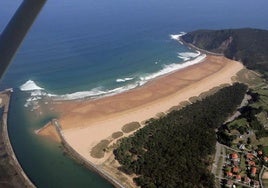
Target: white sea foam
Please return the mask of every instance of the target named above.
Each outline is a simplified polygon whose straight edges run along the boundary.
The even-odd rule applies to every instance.
[[[30,82],[28,81],[20,87],[21,91],[26,91],[30,92],[30,95],[26,102],[24,106],[27,107],[35,108],[38,104],[39,106],[38,101],[44,97],[48,97],[54,100],[72,100],[86,98],[97,98],[103,96],[107,96],[112,95],[126,91],[134,88],[140,85],[141,84],[137,82],[133,84],[130,84],[120,87],[109,90],[105,90],[99,87],[93,89],[89,91],[82,91],[66,94],[61,95],[57,95],[49,93],[42,88],[40,87],[32,81]],[[125,80],[131,80],[135,78],[133,78],[125,78]],[[29,82],[33,86],[29,87],[24,87],[28,85],[29,85]]]
[[[198,51],[195,52],[197,53],[193,52],[184,52],[178,53],[178,57],[184,61],[187,61],[200,55],[201,53]],[[182,32],[178,34],[172,34],[171,33],[170,38],[179,42],[182,44],[184,44],[181,41],[181,36],[185,35],[186,33],[184,32]]]
[[[31,97],[26,100],[27,102],[36,101],[41,99],[41,97],[37,96],[39,97]]]
[[[30,80],[27,81],[27,82],[20,86],[20,89],[23,91],[28,91],[39,90],[43,90],[43,88],[39,87],[34,81]]]
[[[166,65],[159,71],[155,73],[142,77],[141,76],[141,80],[146,81],[150,80],[155,78],[166,74],[177,70],[182,69],[191,65],[193,65],[201,62],[205,59],[206,55],[204,54],[202,55],[201,55],[192,60],[186,62],[182,64],[174,64]]]
[[[182,44],[183,44],[181,41],[180,37],[181,39],[181,35],[182,36],[186,34],[185,32],[181,32],[178,34],[172,34],[171,33],[170,38],[177,41]]]
[[[31,95],[32,97],[37,96],[46,96],[47,94],[46,90],[45,92],[44,90],[45,89],[41,90],[33,90],[31,91]]]
[[[30,80],[24,83],[24,84],[20,86],[20,90],[23,91],[30,92],[30,97],[26,100],[25,107],[31,107],[31,110],[39,108],[39,104],[38,101],[43,98],[42,97],[47,95],[46,91],[41,87],[37,85],[34,81]]]
[[[48,96],[56,100],[71,100],[84,98],[89,97],[91,97],[103,95],[105,94],[105,91],[100,90],[100,88],[95,88],[89,91],[82,91],[66,94],[62,95],[58,95],[48,94]]]
[[[108,90],[109,89],[106,90],[100,87],[87,91],[82,91],[66,94],[61,95],[57,95],[49,93],[45,90],[37,85],[34,81],[30,80],[24,84],[19,88],[23,91],[29,91],[30,95],[28,99],[26,100],[25,107],[31,107],[33,108],[38,105],[38,101],[44,97],[48,97],[54,100],[72,100],[86,98],[96,98],[104,96],[108,96],[124,92],[135,88],[143,85],[149,81],[155,78],[166,74],[186,67],[192,65],[196,64],[203,61],[205,59],[206,55],[202,54],[204,55],[200,55],[194,59],[186,62],[182,64],[175,64],[165,65],[160,71],[140,77],[139,80],[133,83],[120,87]],[[187,55],[193,57],[197,55],[196,53],[187,53]],[[135,78],[123,78],[125,79],[121,79],[125,81],[129,80],[133,80]],[[117,81],[119,80],[118,78]]]
[[[139,85],[136,83],[132,83],[134,84],[130,84],[120,87],[107,91],[107,94],[110,95],[121,93],[135,88]]]
[[[195,52],[197,53],[191,52],[184,52],[178,53],[178,57],[184,61],[187,61],[200,55],[201,53],[198,51]]]
[[[178,55],[178,57],[184,61],[186,61],[190,60],[190,57],[186,57]]]
[[[137,83],[133,83],[135,84],[129,84],[125,86],[120,87],[109,90],[101,90],[98,88],[93,89],[89,91],[84,91],[67,94],[61,95],[54,95],[53,94],[52,99],[57,100],[72,100],[86,98],[97,98],[103,96],[108,96],[124,92],[129,90],[132,89],[133,89],[140,85]]]
[[[48,97],[54,100],[72,100],[86,98],[96,98],[113,95],[119,93],[121,93],[145,84],[150,80],[155,78],[166,74],[186,67],[192,65],[196,64],[203,61],[207,55],[199,55],[202,54],[198,51],[195,52],[186,52],[178,53],[178,57],[184,60],[185,62],[181,64],[175,64],[165,65],[160,71],[150,74],[145,75],[138,77],[128,77],[115,79],[117,83],[123,83],[128,81],[132,81],[128,84],[117,88],[111,89],[104,89],[100,87],[87,91],[81,91],[60,95],[49,93],[43,88],[37,85],[34,81],[30,80],[20,86],[20,90],[23,91],[30,92],[30,97],[26,100],[25,107],[30,107],[33,109],[39,106],[38,101],[44,97]],[[174,35],[170,35],[171,38],[177,41],[180,41],[180,37],[187,33],[181,32],[180,34]],[[155,64],[159,63],[155,60]]]
[[[124,82],[129,81],[135,79],[131,77],[125,77],[127,78],[124,78],[120,79],[122,78],[116,79],[116,82]]]
[[[181,36],[185,35],[187,33],[183,32],[178,33],[180,34],[171,34],[170,37],[171,39],[179,41]]]

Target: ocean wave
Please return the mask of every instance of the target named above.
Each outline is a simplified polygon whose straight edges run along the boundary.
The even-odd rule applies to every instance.
[[[120,87],[106,90],[99,87],[88,91],[82,91],[71,93],[60,95],[59,95],[48,93],[43,87],[41,91],[40,88],[34,81],[30,80],[31,81],[30,83],[36,87],[31,87],[31,89],[25,89],[25,87],[21,87],[26,85],[28,84],[25,84],[30,82],[28,81],[20,87],[20,90],[23,91],[30,92],[30,95],[28,99],[26,99],[26,103],[25,105],[26,107],[33,105],[35,105],[37,101],[43,98],[44,97],[48,97],[54,100],[73,100],[87,98],[97,98],[103,96],[107,96],[112,95],[133,89],[138,86],[140,86],[140,82],[133,83],[135,84],[130,84]],[[35,88],[36,90],[33,89]]]
[[[39,87],[34,81],[30,80],[27,81],[27,82],[20,86],[20,90],[25,91],[42,90],[44,90],[44,88]]]
[[[205,59],[206,55],[204,54],[202,55],[200,55],[194,59],[181,64],[174,64],[166,65],[159,71],[155,73],[151,74],[147,76],[141,77],[141,80],[144,81],[148,81],[157,77],[162,76],[164,75],[175,71],[178,70],[188,67],[188,66],[196,64],[201,62]]]
[[[186,32],[181,32],[178,34],[170,34],[170,38],[174,40],[180,40],[180,37],[186,34]]]
[[[53,100],[73,100],[87,98],[96,99],[105,96],[109,96],[124,92],[135,88],[143,85],[149,81],[155,78],[172,72],[201,62],[205,59],[206,55],[204,54],[196,57],[196,58],[181,64],[174,64],[166,65],[159,71],[154,73],[141,76],[134,79],[135,78],[128,77],[121,80],[124,82],[132,80],[132,82],[126,85],[119,87],[110,89],[106,89],[99,87],[92,89],[88,91],[82,91],[71,93],[60,95],[53,94],[48,92],[43,88],[39,86],[33,81],[29,80],[20,86],[20,90],[25,92],[29,92],[31,94],[26,101],[25,107],[30,107],[34,109],[39,105],[38,102],[41,98],[48,97]],[[188,56],[195,57],[198,53],[188,53],[188,52],[183,55]],[[116,81],[121,82],[118,78]]]
[[[92,98],[90,99],[98,98],[104,96],[109,96],[124,92],[135,88],[140,85],[137,83],[133,83],[135,84],[130,84],[120,87],[115,88],[113,89],[101,90],[97,88],[93,89],[89,91],[82,91],[68,94],[60,95],[56,95],[52,96],[52,99],[57,100],[73,100],[87,98]]]
[[[170,38],[179,42],[179,43],[183,44],[181,40],[180,41],[180,37],[186,34],[186,32],[181,32],[178,34],[170,34]]]
[[[178,53],[178,57],[184,61],[187,61],[200,55],[201,53],[198,51],[195,52],[197,53],[193,52],[182,52]]]
[[[116,79],[116,82],[120,82],[118,83],[123,82],[129,81],[135,79],[131,77],[127,77],[125,78],[120,79],[122,78],[120,78]]]
[[[49,96],[54,99],[57,100],[73,100],[83,98],[97,96],[105,94],[105,92],[100,90],[96,88],[94,89],[93,89],[89,91],[81,91],[67,94],[61,95],[53,95],[49,94],[48,96]]]
[[[178,53],[178,57],[184,61],[187,61],[192,59],[200,55],[201,53],[198,51],[194,52],[182,52]],[[178,33],[180,34],[172,34],[171,33],[170,38],[179,42],[182,44],[184,44],[181,41],[181,36],[185,35],[187,33],[183,32]]]

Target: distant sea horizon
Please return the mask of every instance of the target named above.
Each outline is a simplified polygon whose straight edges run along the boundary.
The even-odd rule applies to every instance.
[[[42,105],[46,107],[45,103],[39,103],[45,97],[68,100],[82,98],[94,98],[118,93],[141,86],[150,80],[176,70],[194,62],[200,54],[179,43],[176,39],[177,35],[197,29],[218,29],[251,27],[253,28],[268,29],[268,14],[266,8],[268,4],[265,0],[255,2],[244,0],[217,2],[210,0],[200,2],[196,0],[180,1],[171,1],[150,0],[145,2],[141,0],[133,1],[126,0],[112,1],[86,1],[80,0],[74,1],[65,0],[58,2],[48,1],[24,41],[11,65],[0,82],[0,89],[14,88],[8,122],[11,141],[19,161],[31,180],[39,187],[110,187],[112,186],[96,174],[82,167],[64,154],[59,145],[45,138],[40,137],[34,134],[34,130],[40,128],[52,118],[57,117],[56,113],[50,110],[51,105],[42,114],[35,111]],[[0,2],[0,33],[14,12],[22,0]]]

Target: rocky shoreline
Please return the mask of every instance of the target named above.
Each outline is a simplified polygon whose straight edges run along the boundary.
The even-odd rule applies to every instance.
[[[2,186],[13,187],[19,188],[18,187],[34,188],[36,187],[28,177],[25,173],[16,157],[9,138],[7,124],[8,114],[10,101],[11,97],[12,89],[7,89],[1,92],[0,93],[0,98],[2,99],[1,104],[1,106],[3,109],[2,117],[1,122],[1,135],[0,139],[1,143],[1,155],[0,157],[1,161],[0,163],[1,167],[4,171],[3,180],[1,178],[0,188],[2,184],[6,184]]]

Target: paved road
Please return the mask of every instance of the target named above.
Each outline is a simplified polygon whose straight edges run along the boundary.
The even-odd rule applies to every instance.
[[[213,163],[211,172],[216,176],[217,176],[216,172],[217,172],[219,160],[221,153],[222,147],[220,143],[218,142],[216,142],[216,150],[214,159],[214,163]]]

